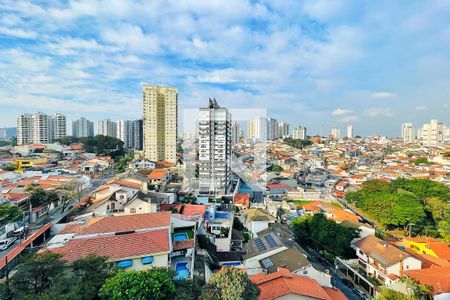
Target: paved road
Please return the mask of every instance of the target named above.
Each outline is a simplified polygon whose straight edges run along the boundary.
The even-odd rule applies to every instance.
[[[349,300],[361,300],[362,298],[358,295],[350,288],[344,285],[341,279],[346,277],[339,271],[336,271],[335,266],[330,263],[323,258],[319,253],[310,247],[304,244],[299,244],[300,248],[299,250],[305,254],[306,254],[308,259],[311,263],[313,267],[320,271],[327,269],[331,272],[333,285],[342,291]],[[287,225],[284,230],[290,230]]]

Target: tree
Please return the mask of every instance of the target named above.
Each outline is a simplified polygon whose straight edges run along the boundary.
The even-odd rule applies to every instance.
[[[316,215],[297,218],[292,220],[290,225],[295,237],[299,240],[310,244],[317,248],[324,250],[334,255],[346,258],[350,258],[354,257],[354,251],[351,247],[351,241],[355,238],[359,237],[359,230],[354,228],[346,227],[331,220],[329,220],[322,214],[314,214]]]
[[[112,276],[115,273],[113,268],[106,262],[106,258],[93,255],[91,255],[84,258],[77,260],[72,263],[72,268],[74,276],[76,289],[80,299],[90,300],[91,299],[95,299],[100,289],[106,280]]]
[[[236,268],[223,268],[217,273],[216,273],[204,287],[200,299],[205,300],[226,300],[245,299],[254,300],[258,299],[260,292],[259,288],[250,280],[244,270]]]
[[[23,263],[19,266],[17,272],[12,279],[11,283],[13,290],[16,294],[33,294],[38,295],[43,294],[51,289],[53,285],[57,282],[59,278],[63,276],[65,267],[65,263],[60,259],[61,255],[47,251],[47,252],[36,254],[30,257]]]
[[[176,289],[167,269],[163,268],[153,268],[146,271],[123,271],[111,278],[107,279],[101,288],[99,295],[110,299],[117,300],[127,299],[146,300],[172,299]]]
[[[126,155],[122,157],[118,159],[118,160],[115,164],[115,170],[117,173],[121,173],[125,172],[126,168],[127,168],[129,163],[132,161],[132,157]]]
[[[419,157],[415,159],[414,163],[415,165],[426,164],[431,164],[428,160],[427,158],[423,157]]]
[[[30,202],[33,207],[38,207],[42,205],[46,204],[46,194],[45,190],[37,186],[31,186],[26,189],[29,191],[31,191],[29,199]]]
[[[312,141],[308,140],[294,139],[290,138],[286,138],[282,140],[284,143],[290,146],[298,149],[302,149],[305,147],[312,145]]]
[[[14,205],[4,205],[0,206],[0,224],[5,224],[10,222],[14,222],[20,220],[22,217],[22,212],[20,208],[18,206]]]
[[[420,299],[413,295],[406,295],[397,291],[387,288],[381,288],[380,291],[379,295],[375,298],[373,299],[378,300],[418,300]]]

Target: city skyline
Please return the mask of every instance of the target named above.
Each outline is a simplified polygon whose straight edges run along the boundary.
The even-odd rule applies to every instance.
[[[71,121],[82,116],[91,120],[110,119],[116,120],[141,119],[141,92],[143,84],[170,85],[178,88],[180,109],[200,107],[205,98],[216,97],[225,107],[247,108],[268,108],[268,116],[293,124],[304,124],[311,135],[319,133],[321,123],[325,130],[338,126],[343,130],[349,123],[355,127],[355,134],[400,136],[399,124],[410,122],[418,127],[434,118],[448,124],[449,67],[450,61],[449,29],[446,21],[450,14],[450,5],[442,1],[410,4],[383,1],[356,6],[347,1],[333,1],[333,6],[321,1],[272,3],[243,1],[202,3],[194,2],[183,5],[156,2],[147,7],[136,2],[123,7],[118,4],[102,5],[102,2],[82,1],[39,6],[23,0],[19,3],[1,3],[0,40],[0,71],[8,75],[0,86],[0,128],[15,125],[15,116],[25,111],[61,112]],[[173,21],[167,21],[162,14],[155,15],[162,5]]]

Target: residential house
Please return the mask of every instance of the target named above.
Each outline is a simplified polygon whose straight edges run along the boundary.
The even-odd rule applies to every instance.
[[[322,286],[316,281],[307,277],[295,275],[287,269],[279,268],[276,272],[269,274],[260,273],[260,274],[250,276],[250,280],[257,285],[260,290],[259,300],[286,299],[310,299],[333,300],[345,300],[348,298],[339,290],[334,288],[324,287]]]
[[[92,254],[107,257],[109,262],[114,264],[117,268],[129,270],[145,270],[154,267],[169,267],[170,257],[172,250],[170,212],[161,212],[159,213],[140,214],[98,217],[94,217],[84,223],[73,223],[69,224],[47,244],[47,249],[53,252],[61,254],[64,260],[71,262]]]
[[[172,174],[169,169],[161,168],[157,168],[152,171],[148,176],[149,184],[153,185],[154,186],[156,190],[160,190],[164,189],[169,182],[172,176]]]
[[[450,249],[449,244],[435,239],[429,238],[420,238],[422,237],[408,238],[409,237],[402,239],[402,245],[406,248],[412,249],[415,253],[428,255],[433,257],[438,258],[444,259],[450,262]]]
[[[392,245],[374,236],[370,235],[353,243],[351,247],[355,249],[358,259],[358,263],[365,271],[369,275],[384,283],[389,283],[389,276],[394,276],[399,277],[403,275],[404,271],[422,269],[422,264],[420,260]]]
[[[254,208],[243,211],[243,214],[245,218],[245,227],[252,233],[254,237],[257,237],[257,233],[263,230],[268,228],[270,223],[274,223],[277,219],[273,216],[266,210],[262,208]]]

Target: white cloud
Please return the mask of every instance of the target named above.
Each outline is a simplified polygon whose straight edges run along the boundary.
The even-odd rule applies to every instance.
[[[356,116],[345,116],[347,117],[340,118],[338,121],[342,123],[346,123],[358,121],[356,120],[360,119]]]
[[[332,111],[332,113],[333,116],[339,116],[348,114],[353,113],[353,111],[348,109],[338,108]]]
[[[14,37],[26,39],[33,39],[37,38],[37,33],[32,31],[27,31],[20,29],[16,28],[12,28],[0,27],[0,34],[2,34]]]
[[[420,111],[426,110],[430,109],[426,106],[418,106],[414,108],[416,109],[414,110]]]
[[[374,92],[370,94],[370,97],[376,99],[383,99],[390,98],[395,96],[395,94],[390,92]]]
[[[386,117],[393,117],[395,114],[388,108],[369,108],[364,111],[364,115],[365,115],[369,117],[377,117],[381,116]]]

